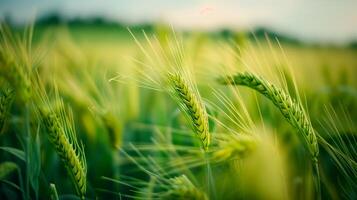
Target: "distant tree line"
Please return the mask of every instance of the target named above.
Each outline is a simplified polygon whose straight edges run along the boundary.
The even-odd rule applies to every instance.
[[[64,24],[70,26],[74,26],[89,25],[107,27],[115,27],[121,29],[125,29],[128,27],[133,31],[137,31],[142,30],[148,33],[153,32],[155,29],[156,24],[152,23],[130,24],[122,22],[112,20],[97,16],[98,17],[89,17],[83,18],[79,17],[75,18],[64,18],[61,14],[57,13],[49,13],[51,14],[44,15],[38,18],[35,23],[36,26],[48,26],[59,25]],[[232,29],[225,28],[212,32],[207,33],[213,37],[219,37],[227,40],[231,40],[235,42],[240,42],[240,40],[243,40],[242,37],[254,40],[257,39],[264,39],[267,37],[273,40],[278,39],[280,42],[295,45],[301,45],[319,47],[335,47],[335,45],[329,44],[323,44],[310,42],[308,43],[301,40],[295,37],[277,32],[265,27],[258,27],[251,31],[239,31]],[[352,41],[346,45],[346,47],[357,50],[357,37],[356,40]],[[6,23],[11,26],[16,26],[14,24],[9,16],[5,16],[3,20]]]

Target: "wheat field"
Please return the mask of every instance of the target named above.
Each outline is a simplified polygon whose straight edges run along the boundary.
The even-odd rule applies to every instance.
[[[205,32],[185,32],[160,24],[150,28],[82,25],[32,25],[22,28],[1,24],[0,49],[0,199],[198,199],[357,199],[357,49],[341,46],[322,46],[303,44],[296,44],[273,37],[251,37],[249,32],[233,32],[228,35]]]

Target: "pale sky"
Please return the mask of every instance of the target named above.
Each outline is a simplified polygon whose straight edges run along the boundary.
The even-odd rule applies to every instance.
[[[0,0],[0,17],[9,16],[17,22],[23,22],[30,21],[36,16],[41,16],[47,13],[55,12],[69,18],[76,17],[100,16],[114,20],[129,22],[148,22],[155,21],[166,22],[172,25],[176,28],[197,28],[210,30],[222,27],[226,27],[249,30],[257,26],[264,26],[283,33],[287,33],[302,39],[317,41],[344,42],[357,38],[357,0],[239,0],[179,0],[175,1],[161,0],[46,0]]]

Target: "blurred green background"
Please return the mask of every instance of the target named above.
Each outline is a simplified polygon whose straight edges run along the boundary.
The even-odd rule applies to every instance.
[[[156,10],[145,3],[141,6],[154,11],[144,11],[126,2],[122,9],[131,8],[121,14],[127,16],[127,20],[120,21],[113,17],[116,9],[110,9],[111,3],[67,4],[57,11],[47,13],[42,10],[62,5],[33,1],[34,8],[38,4],[39,16],[32,23],[32,45],[27,47],[28,38],[25,32],[31,25],[30,12],[25,12],[27,3],[15,5],[6,1],[1,9],[2,23],[11,27],[10,38],[27,38],[12,41],[2,32],[1,48],[7,49],[6,42],[17,47],[11,54],[18,62],[28,66],[24,71],[25,77],[39,76],[49,94],[56,85],[60,95],[73,111],[77,137],[83,142],[88,166],[87,183],[87,199],[159,199],[165,196],[154,196],[167,189],[162,180],[184,175],[201,191],[207,194],[209,199],[314,199],[309,156],[296,133],[270,101],[246,88],[229,88],[215,84],[215,79],[220,75],[252,70],[287,91],[297,100],[294,87],[298,89],[302,103],[319,137],[329,144],[320,142],[320,157],[323,199],[356,199],[356,173],[357,79],[357,58],[356,31],[344,28],[352,25],[350,21],[338,27],[339,20],[330,22],[340,31],[324,34],[326,24],[330,18],[342,15],[344,10],[339,3],[334,14],[321,22],[321,30],[315,25],[334,4],[324,5],[315,13],[307,16],[317,18],[304,21],[314,29],[305,26],[292,16],[268,17],[269,20],[288,18],[279,28],[269,27],[269,22],[258,27],[259,23],[247,24],[251,29],[236,25],[226,26],[224,21],[212,28],[195,28],[196,24],[192,23],[189,28],[181,28],[179,21],[171,24],[163,20],[152,20],[155,13],[164,10],[166,3],[154,0],[153,5],[164,5]],[[7,80],[12,66],[6,64],[6,51],[2,51],[0,82],[2,92],[9,84],[16,92],[0,137],[0,147],[13,147],[0,152],[0,160],[3,165],[6,160],[15,163],[15,167],[1,167],[0,199],[21,199],[27,196],[32,199],[48,199],[50,195],[49,184],[54,183],[61,199],[75,199],[72,183],[48,139],[35,111],[36,101],[30,98],[30,119],[25,118],[26,111],[21,92],[23,88]],[[255,154],[239,155],[237,160],[228,160],[208,165],[188,122],[168,93],[144,88],[142,72],[153,78],[160,68],[155,53],[159,53],[158,57],[170,56],[170,47],[180,49],[180,44],[200,94],[203,98],[209,114],[219,120],[222,124],[210,121],[210,130],[215,138],[228,133],[224,125],[239,133],[247,131],[236,124],[249,126],[248,130],[262,138],[262,146]],[[217,2],[187,6],[209,19],[229,18]],[[222,92],[236,108],[233,113],[244,115],[244,119],[229,119],[224,114],[233,115],[218,96],[217,92]],[[167,10],[188,21],[184,11],[177,14],[174,9]],[[349,14],[355,3],[347,2],[344,7]],[[169,8],[185,8],[185,3],[171,4]],[[17,150],[29,160],[24,161],[15,156]],[[262,5],[249,8],[259,14]],[[212,153],[222,148],[213,142]],[[31,136],[25,127],[27,119],[30,123]],[[294,24],[305,31],[294,33]],[[148,66],[152,61],[158,70],[151,70]],[[264,1],[268,10],[274,2]],[[119,81],[109,81],[118,76],[124,77]],[[102,13],[94,12],[96,4]],[[283,2],[280,9],[289,8]],[[30,86],[35,90],[36,85],[31,82]],[[30,181],[27,191],[24,185]],[[242,0],[242,12],[245,4]],[[208,185],[211,180],[215,185]]]

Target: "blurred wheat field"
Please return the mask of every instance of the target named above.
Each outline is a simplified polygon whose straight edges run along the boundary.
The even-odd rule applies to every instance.
[[[252,37],[250,33],[234,32],[229,35],[204,32],[180,32],[160,24],[145,30],[135,27],[129,29],[107,26],[94,27],[89,25],[53,26],[36,26],[21,30],[11,30],[7,25],[2,25],[0,41],[0,156],[0,199],[357,199],[357,122],[357,51],[351,48],[336,46],[316,46],[305,44],[296,44],[269,37]],[[266,95],[256,80],[250,79],[251,88],[234,85],[223,85],[217,80],[221,77],[238,75],[245,72],[255,74],[266,86],[268,92],[275,92],[269,86],[284,93]],[[311,134],[316,144],[315,154],[311,160]],[[179,87],[175,81],[170,81],[170,73],[180,77]]]

